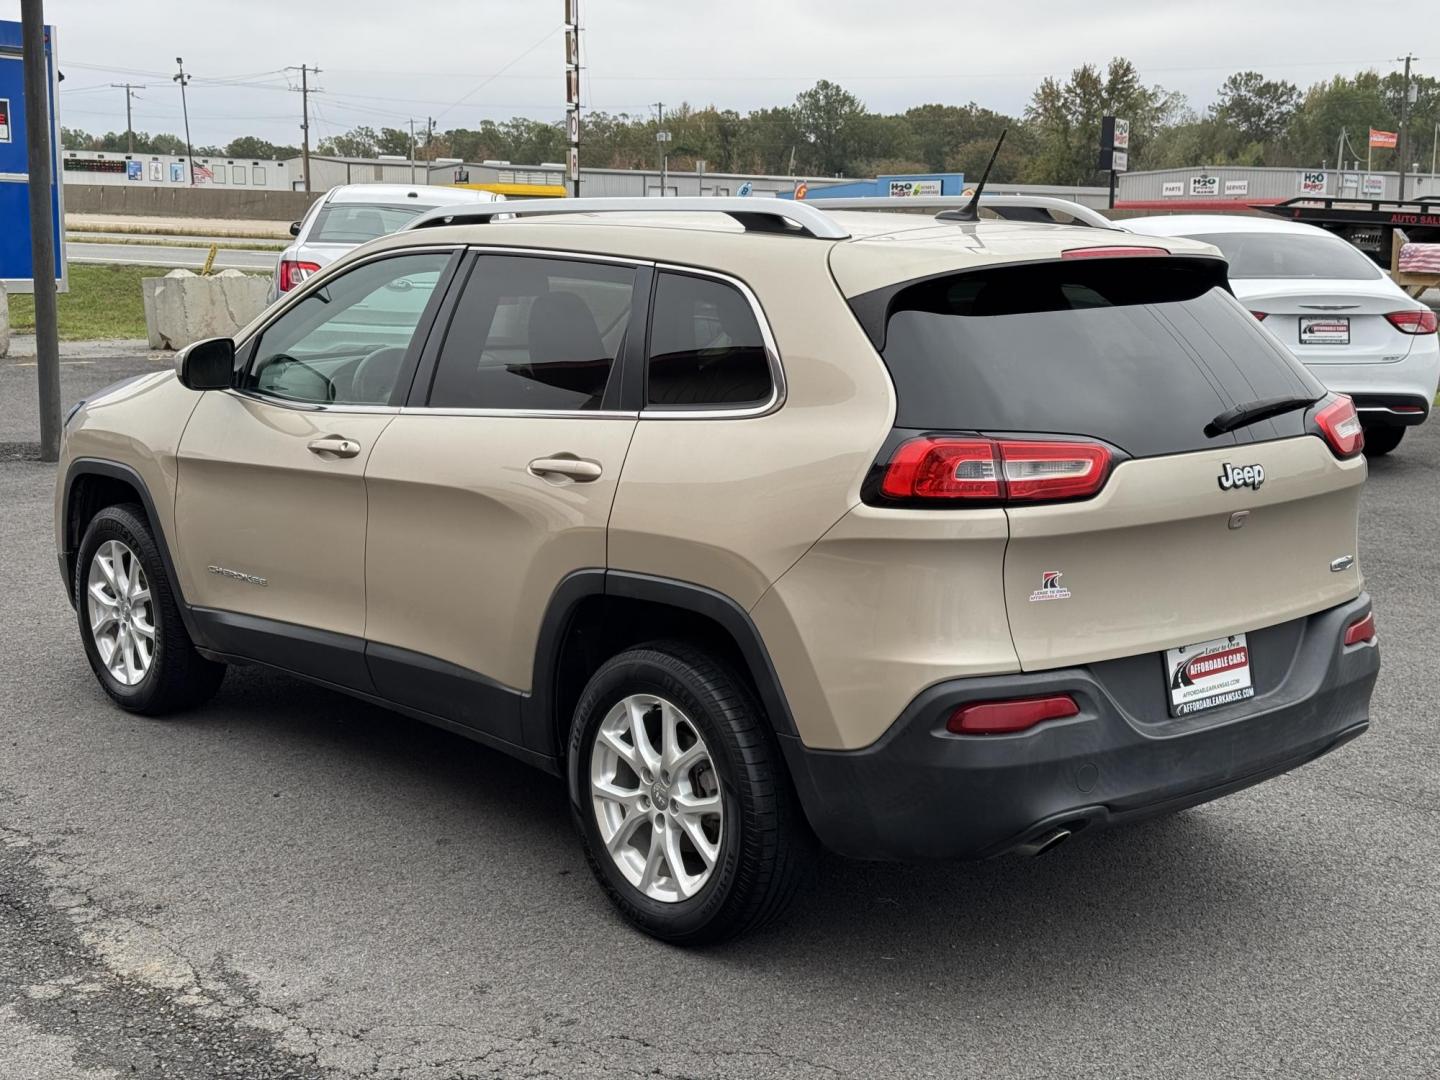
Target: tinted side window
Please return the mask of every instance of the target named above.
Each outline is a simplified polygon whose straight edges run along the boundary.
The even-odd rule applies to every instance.
[[[649,348],[647,403],[673,407],[759,404],[770,398],[774,384],[762,333],[748,299],[736,288],[716,279],[662,271],[657,280]]]
[[[386,405],[389,401],[411,340],[451,255],[447,252],[427,252],[375,260],[337,276],[291,307],[261,333],[241,387],[305,403]]]
[[[592,410],[601,408],[604,392],[627,330],[636,271],[628,266],[539,257],[483,255],[478,258],[463,291],[440,353],[428,403],[433,407],[533,410]]]

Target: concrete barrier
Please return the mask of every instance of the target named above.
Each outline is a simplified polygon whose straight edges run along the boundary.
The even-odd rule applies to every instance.
[[[7,356],[10,342],[10,327],[7,292],[3,284],[0,284],[0,358]]]
[[[255,317],[265,306],[270,282],[265,276],[245,274],[236,270],[227,270],[213,276],[203,277],[187,270],[175,270],[163,277],[143,279],[142,283],[144,311],[150,348],[155,349],[178,349],[195,341],[215,337],[231,336]]]
[[[287,223],[300,219],[313,202],[322,196],[323,192],[304,192],[249,190],[221,190],[187,187],[167,188],[72,184],[66,183],[64,189],[66,213],[86,213],[173,218],[274,221]]]

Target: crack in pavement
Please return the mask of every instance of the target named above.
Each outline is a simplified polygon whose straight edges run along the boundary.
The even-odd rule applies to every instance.
[[[57,1045],[69,1046],[76,1069],[108,1069],[136,1080],[211,1080],[329,1080],[334,1074],[318,1065],[318,1052],[296,1053],[283,1045],[289,1024],[258,1026],[249,1019],[260,1008],[254,986],[219,960],[206,972],[191,971],[187,977],[168,959],[143,960],[137,973],[116,967],[116,957],[126,947],[122,941],[100,942],[108,934],[97,925],[105,914],[70,874],[62,885],[54,882],[59,856],[16,831],[0,825],[0,1005],[9,1021],[40,1035],[49,1055]]]

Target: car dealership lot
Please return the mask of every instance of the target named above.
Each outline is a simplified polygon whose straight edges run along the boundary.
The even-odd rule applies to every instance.
[[[1362,516],[1361,554],[1386,656],[1368,736],[1289,776],[1166,821],[1078,840],[1039,860],[927,866],[864,865],[825,859],[818,882],[783,923],[724,948],[697,953],[666,948],[623,926],[588,877],[558,783],[461,739],[338,695],[257,669],[233,671],[213,705],[179,719],[151,722],[113,709],[86,668],[55,567],[50,519],[53,470],[26,460],[0,463],[0,584],[6,629],[0,673],[0,1075],[248,1077],[665,1076],[1426,1076],[1440,1071],[1440,848],[1434,582],[1440,575],[1440,426],[1417,428],[1394,456],[1373,464]],[[149,363],[139,357],[65,367],[67,399]],[[0,386],[7,401],[33,401],[33,369],[7,368]],[[0,443],[33,439],[5,408]]]

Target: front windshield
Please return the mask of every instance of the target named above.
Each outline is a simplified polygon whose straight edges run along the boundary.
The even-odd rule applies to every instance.
[[[1380,277],[1380,271],[1366,256],[1342,240],[1325,236],[1258,232],[1202,234],[1195,238],[1216,245],[1229,260],[1229,279],[1293,279],[1372,280]]]
[[[434,207],[408,202],[398,205],[347,203],[334,203],[322,209],[306,242],[348,244],[359,244],[397,231],[421,213]]]

